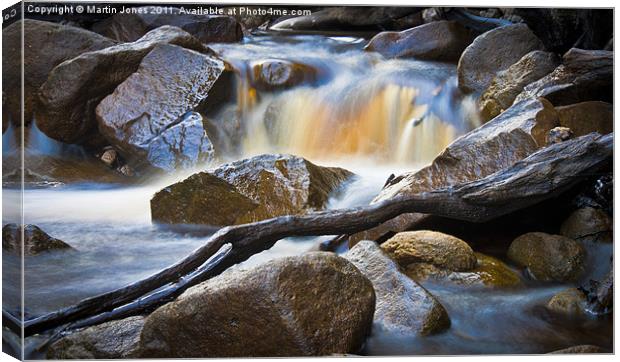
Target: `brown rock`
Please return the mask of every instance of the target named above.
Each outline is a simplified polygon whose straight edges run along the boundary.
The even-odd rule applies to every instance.
[[[518,61],[525,55],[531,51],[544,49],[544,45],[525,24],[516,24],[496,28],[480,35],[465,49],[460,58],[457,69],[459,88],[466,92],[482,92],[488,87],[497,73],[506,69]]]
[[[396,332],[406,334],[428,335],[442,330],[450,326],[450,320],[444,308],[429,292],[402,273],[400,267],[384,253],[378,245],[371,241],[361,241],[345,254],[344,258],[352,262],[372,283],[377,298],[373,330]]]
[[[217,58],[169,44],[161,44],[156,46],[143,59],[137,71],[130,76],[97,106],[96,113],[100,133],[121,152],[125,159],[136,166],[148,165],[171,173],[178,168],[191,168],[213,158],[213,147],[205,132],[200,114],[192,112],[207,96],[209,91],[224,69],[224,63]]]
[[[588,239],[598,241],[610,242],[613,240],[612,229],[613,223],[610,217],[602,210],[589,207],[585,207],[575,211],[562,223],[560,230],[560,234],[572,239],[579,240],[583,240]]]
[[[109,359],[136,358],[136,354],[139,340],[140,333],[144,324],[144,318],[140,316],[136,316],[120,320],[105,323],[84,329],[69,335],[53,343],[48,349],[47,356],[50,359]]]
[[[574,316],[582,314],[585,312],[587,304],[587,299],[583,292],[582,292],[576,288],[569,288],[554,295],[549,301],[546,306],[546,308],[556,313]]]
[[[63,249],[72,249],[71,246],[61,240],[51,237],[38,227],[35,225],[28,224],[23,227],[24,239],[24,255],[31,256],[54,250]],[[5,224],[2,229],[2,246],[3,250],[21,254],[22,244],[22,229],[21,225],[13,224]]]
[[[413,58],[425,60],[452,61],[457,61],[465,48],[473,41],[474,37],[470,30],[455,22],[451,21],[437,21],[422,25],[400,32],[382,32],[373,37],[365,48],[365,50],[378,52],[387,58]]]
[[[554,235],[538,232],[532,232],[520,236],[514,240],[510,246],[507,254],[510,259],[521,266],[526,267],[531,276],[537,280],[546,281],[556,281],[560,282],[576,280],[583,271],[586,251],[579,242],[560,235]]]
[[[174,301],[158,309],[147,318],[140,338],[141,358],[182,358],[286,356],[318,356],[336,353],[354,353],[358,351],[370,330],[375,306],[375,295],[371,282],[359,272],[354,265],[342,258],[330,253],[311,253],[300,256],[277,259],[246,271],[231,271],[191,288]]]
[[[550,145],[566,141],[574,137],[574,135],[571,129],[566,127],[555,127],[548,132],[546,139],[546,145]]]
[[[41,111],[37,113],[37,124],[41,131],[51,138],[67,143],[82,143],[91,141],[97,134],[97,122],[95,116],[95,108],[103,98],[112,93],[116,87],[137,70],[144,56],[156,46],[162,44],[172,44],[203,52],[209,52],[198,40],[179,28],[164,26],[150,32],[135,42],[116,45],[105,49],[84,53],[54,68],[40,90]]]
[[[535,50],[525,55],[518,61],[503,71],[498,72],[480,98],[481,115],[484,121],[490,120],[511,106],[516,98],[521,92],[525,86],[543,77],[555,69],[559,64],[559,60],[555,54],[543,51]]]
[[[286,89],[304,83],[311,83],[316,81],[318,75],[316,69],[306,64],[286,60],[272,59],[267,59],[252,63],[251,81],[253,86],[259,90],[268,91]]]
[[[577,137],[588,134],[592,132],[597,132],[601,134],[607,134],[613,132],[613,105],[609,103],[598,101],[589,101],[560,107],[556,107],[561,125],[570,128]]]

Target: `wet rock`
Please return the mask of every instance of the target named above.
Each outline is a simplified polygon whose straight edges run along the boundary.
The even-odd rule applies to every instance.
[[[535,50],[525,55],[518,61],[496,75],[491,82],[480,98],[481,117],[486,121],[491,119],[510,107],[513,103],[515,99],[521,92],[525,86],[539,79],[553,71],[559,64],[559,60],[555,54],[538,50]]]
[[[97,106],[96,112],[100,133],[121,152],[125,159],[139,167],[145,164],[170,172],[178,168],[189,168],[213,158],[213,148],[203,127],[202,116],[192,112],[207,96],[210,89],[224,69],[224,63],[216,58],[177,46],[168,44],[154,46],[152,51],[145,56],[136,72],[130,76]]]
[[[466,92],[482,92],[488,87],[497,73],[507,69],[528,53],[535,50],[544,50],[544,45],[525,24],[516,24],[496,28],[480,35],[463,51],[457,67],[459,88]]]
[[[609,103],[598,101],[589,101],[560,107],[556,107],[559,117],[560,124],[564,127],[570,128],[577,137],[588,134],[592,132],[597,132],[601,134],[607,134],[613,132],[613,105]]]
[[[134,42],[150,31],[162,26],[167,25],[178,27],[191,34],[203,43],[226,42],[235,42],[243,39],[243,33],[240,25],[235,18],[229,16],[213,15],[197,15],[181,13],[178,8],[168,7],[165,12],[159,11],[158,7],[152,6],[133,8],[134,12],[129,14],[117,14],[94,25],[92,29],[96,32],[121,42]]]
[[[610,242],[614,239],[612,231],[613,221],[604,211],[590,207],[584,207],[573,212],[562,224],[560,230],[560,234],[569,238],[576,240],[591,240],[605,242]]]
[[[150,32],[135,42],[116,45],[105,49],[84,53],[54,68],[40,90],[41,111],[37,113],[37,125],[43,133],[52,138],[67,143],[84,143],[97,136],[97,122],[95,116],[95,108],[103,98],[112,93],[116,87],[137,71],[143,58],[156,46],[162,44],[172,44],[203,52],[209,52],[198,40],[179,28],[164,26]],[[140,93],[147,93],[143,89]]]
[[[444,308],[429,292],[402,273],[400,267],[384,253],[374,241],[362,241],[345,254],[344,258],[350,261],[372,282],[376,296],[376,310],[375,308],[373,330],[387,331],[392,333],[428,335],[442,330],[449,327],[450,321],[447,313]]]
[[[28,224],[23,227],[24,237],[24,255],[31,256],[54,250],[65,249],[72,249],[71,246],[61,240],[51,237],[38,227],[36,225]],[[21,253],[22,245],[21,233],[22,231],[21,225],[11,223],[3,226],[2,231],[2,246],[3,250],[17,253]]]
[[[304,83],[312,83],[316,80],[318,75],[316,70],[312,67],[303,63],[293,62],[287,60],[273,59],[268,59],[252,63],[251,81],[254,87],[260,90],[266,91],[286,89]]]
[[[566,141],[574,137],[574,135],[571,129],[566,127],[556,127],[551,129],[547,135],[546,140],[546,145],[550,145]]]
[[[365,48],[365,50],[378,52],[387,58],[413,58],[425,60],[452,61],[458,60],[464,49],[473,41],[474,37],[470,30],[455,22],[451,21],[439,21],[426,24],[400,32],[382,32],[373,37]]]
[[[112,168],[117,161],[118,154],[117,156],[117,151],[112,148],[109,148],[104,151],[100,158],[103,163],[107,166]]]
[[[185,180],[170,186],[157,193],[151,201],[151,208],[154,221],[166,223],[182,223],[215,225],[220,226],[253,222],[283,215],[295,215],[323,209],[328,201],[329,195],[354,174],[344,169],[318,166],[302,158],[289,155],[262,155],[223,165],[208,173],[204,172],[196,174]]]
[[[576,288],[569,288],[554,295],[547,303],[546,308],[551,311],[560,314],[571,316],[576,316],[584,313],[586,309],[587,301],[585,294]]]
[[[135,171],[129,165],[125,164],[126,165],[123,165],[117,169],[119,173],[127,177],[131,177],[135,176]]]
[[[552,354],[566,354],[587,353],[585,354],[592,353],[605,353],[607,352],[600,347],[593,345],[577,345],[579,346],[574,346],[552,352],[549,353]]]
[[[560,282],[576,280],[584,270],[584,264],[586,251],[580,243],[572,239],[559,235],[554,235],[538,232],[532,232],[520,236],[513,241],[508,250],[508,258],[519,265],[526,268],[530,275],[537,280],[546,281],[555,281]]]
[[[473,269],[476,265],[476,258],[472,249],[466,242],[453,236],[438,232],[423,230],[419,231],[402,232],[397,234],[381,245],[382,249],[401,265],[407,265],[413,263],[422,262],[455,271],[465,271]]]
[[[454,285],[469,287],[510,288],[524,286],[518,274],[501,261],[493,257],[480,253],[475,253],[477,260],[476,266],[472,269],[468,271],[454,271],[426,263],[414,263],[410,264],[405,267],[405,273],[411,278],[423,284],[428,281],[441,284]]]
[[[3,29],[3,56],[2,60],[3,72],[3,118],[10,119],[16,125],[21,124],[21,94],[22,56],[23,54],[24,120],[27,125],[32,121],[36,105],[38,89],[46,80],[51,70],[60,63],[73,58],[85,52],[102,49],[114,45],[115,42],[98,34],[77,27],[36,20],[26,19],[15,22]]]
[[[598,101],[613,102],[613,52],[601,50],[585,50],[572,48],[563,57],[562,65],[558,66],[555,70],[546,76],[526,86],[521,94],[516,98],[515,102],[539,97],[543,97],[550,101],[554,106],[562,106],[587,101]]]
[[[84,329],[69,335],[53,343],[49,348],[47,355],[47,359],[106,359],[137,358],[136,354],[139,340],[140,333],[144,324],[144,317],[136,316],[120,320],[105,323]]]
[[[315,356],[354,352],[359,350],[371,328],[375,303],[375,295],[371,282],[351,263],[331,253],[309,253],[304,255],[273,260],[250,270],[243,271],[233,270],[191,288],[174,301],[158,309],[147,318],[140,339],[141,358],[182,358],[286,356]]]

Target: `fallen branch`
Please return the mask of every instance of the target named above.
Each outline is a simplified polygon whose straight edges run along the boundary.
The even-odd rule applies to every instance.
[[[81,322],[75,326],[84,326],[139,313],[145,309],[158,306],[190,287],[221,273],[229,267],[271,247],[275,242],[285,237],[351,234],[372,228],[403,213],[424,213],[473,222],[484,222],[534,204],[562,193],[599,168],[613,155],[613,135],[591,134],[545,148],[508,168],[477,181],[420,194],[400,197],[363,207],[344,210],[331,210],[297,216],[283,216],[254,223],[222,228],[208,239],[205,244],[177,263],[151,276],[122,288],[86,299],[75,305],[26,321],[24,327],[24,335],[28,336],[81,319],[91,318],[89,323]],[[227,244],[231,244],[231,249],[211,263],[203,264]],[[145,301],[135,300],[164,286],[169,286],[152,295],[160,294]]]

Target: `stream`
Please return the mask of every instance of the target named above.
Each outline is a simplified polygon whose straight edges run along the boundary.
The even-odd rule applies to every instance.
[[[150,275],[179,260],[204,243],[210,233],[172,230],[151,223],[149,201],[155,192],[199,170],[208,170],[222,163],[264,153],[289,153],[304,157],[318,165],[343,167],[359,175],[331,196],[327,207],[333,209],[367,205],[380,190],[389,176],[418,169],[427,164],[453,140],[479,125],[473,97],[462,95],[456,86],[456,66],[452,64],[404,60],[387,60],[376,54],[362,51],[367,40],[351,36],[289,35],[264,34],[247,37],[242,43],[209,45],[233,66],[237,75],[235,101],[224,105],[208,116],[222,122],[235,113],[240,128],[238,141],[229,140],[225,152],[213,163],[133,186],[94,182],[27,188],[23,198],[25,223],[38,225],[49,234],[70,244],[76,251],[52,252],[25,259],[25,313],[28,318],[59,309],[91,296],[115,289]],[[538,284],[523,277],[526,289],[500,290],[444,286],[429,284],[424,286],[447,308],[452,326],[443,333],[426,337],[394,335],[374,330],[361,354],[372,355],[540,353],[579,344],[595,344],[607,348],[612,346],[612,319],[561,320],[547,313],[543,307],[551,296],[570,285]],[[320,72],[314,82],[275,92],[258,92],[248,82],[252,61],[273,58],[309,65]],[[316,247],[323,238],[288,238],[280,241],[271,249],[254,256],[235,268],[248,268],[274,258],[300,254]],[[88,156],[73,147],[58,144],[32,127],[25,153],[80,159]],[[20,284],[5,271],[3,304],[8,311],[14,313],[19,310]],[[8,207],[19,201],[20,189],[4,188],[4,224],[20,219],[19,211]],[[10,128],[3,137],[3,155],[15,152],[14,132]],[[21,259],[3,252],[4,270],[19,270]],[[595,245],[594,260],[612,255],[612,245]],[[30,357],[41,355],[32,349],[39,342],[35,336],[26,342]]]

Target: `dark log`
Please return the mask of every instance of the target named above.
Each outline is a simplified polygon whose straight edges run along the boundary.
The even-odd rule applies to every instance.
[[[160,291],[161,295],[147,300],[149,308],[153,308],[190,287],[215,275],[261,251],[268,249],[277,241],[286,237],[352,234],[374,227],[403,213],[425,213],[473,222],[484,222],[559,195],[601,167],[613,155],[613,134],[602,136],[594,133],[542,149],[505,170],[498,172],[480,180],[435,191],[395,198],[364,207],[342,210],[331,210],[296,216],[283,216],[254,223],[222,228],[208,239],[205,244],[177,263],[151,276],[122,288],[89,298],[73,306],[26,321],[24,334],[28,336],[78,320],[94,316],[91,322],[99,322],[138,313],[145,309],[146,302],[137,301],[130,306],[113,310],[171,283],[179,282]],[[218,261],[211,264],[207,263],[199,272],[191,274],[228,243],[233,247],[223,255],[217,257]],[[105,312],[110,312],[105,316],[96,316]],[[181,279],[184,275],[189,275],[186,280]],[[75,325],[85,326],[83,322]]]

